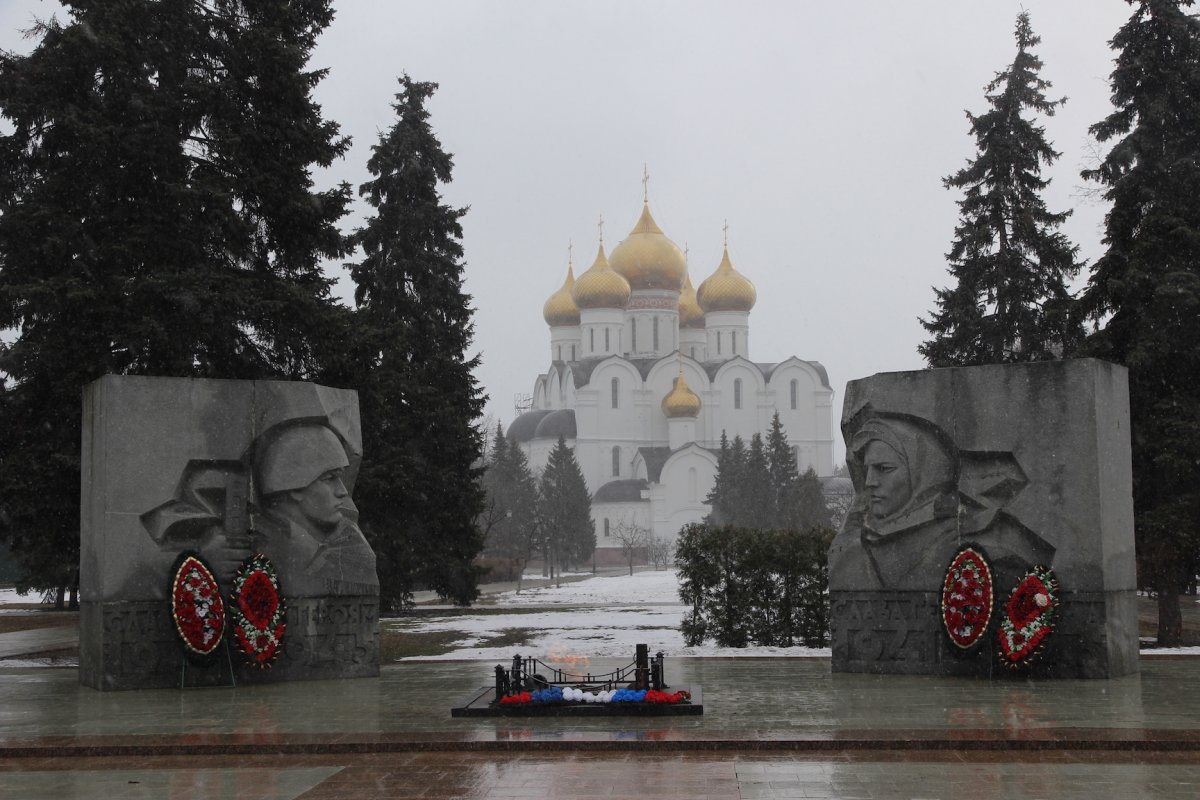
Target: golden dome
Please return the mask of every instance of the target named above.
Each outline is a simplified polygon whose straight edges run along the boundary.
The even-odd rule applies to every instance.
[[[572,296],[578,308],[624,308],[631,296],[630,286],[626,279],[611,268],[604,252],[603,242],[601,242],[595,261],[590,268],[579,277],[572,291]]]
[[[749,312],[756,303],[756,291],[752,282],[733,268],[726,246],[723,253],[723,257],[716,271],[702,283],[697,292],[698,303],[705,312],[722,311],[734,311]]]
[[[664,235],[651,216],[648,204],[644,204],[643,212],[630,234],[614,249],[611,263],[614,270],[625,278],[633,289],[666,289],[678,291],[683,287],[687,269],[685,257],[676,245]]]
[[[572,296],[572,290],[576,282],[573,273],[573,265],[569,264],[567,276],[562,287],[552,294],[545,303],[543,309],[543,315],[547,324],[551,326],[574,326],[580,324],[580,314]]]
[[[685,278],[684,286],[681,292],[678,307],[680,328],[697,329],[704,329],[705,325],[704,313],[698,303],[696,291],[688,274]]]
[[[675,380],[672,391],[667,394],[662,401],[661,406],[664,413],[668,418],[690,417],[694,418],[698,416],[701,406],[701,400],[687,385],[680,365],[679,374]]]

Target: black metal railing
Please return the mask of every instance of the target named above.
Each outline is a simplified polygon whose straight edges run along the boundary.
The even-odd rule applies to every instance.
[[[659,650],[654,659],[650,659],[647,645],[640,644],[636,646],[634,662],[607,673],[572,672],[562,668],[550,665],[535,657],[524,658],[518,654],[513,656],[511,669],[507,670],[500,664],[495,667],[495,691],[497,700],[511,694],[556,686],[572,686],[596,691],[623,688],[662,690],[666,688],[663,653]]]

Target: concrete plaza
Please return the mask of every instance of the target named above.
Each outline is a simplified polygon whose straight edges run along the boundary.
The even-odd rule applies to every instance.
[[[667,659],[668,683],[703,685],[706,711],[703,717],[514,718],[452,719],[448,709],[491,678],[488,662],[407,662],[386,666],[380,678],[253,687],[103,693],[79,686],[72,668],[0,668],[0,798],[409,798],[564,798],[573,797],[736,798],[1192,798],[1200,796],[1200,666],[1194,658],[1143,658],[1141,675],[1107,681],[978,680],[899,676],[830,675],[828,659]],[[598,673],[619,664],[595,659],[589,667]]]

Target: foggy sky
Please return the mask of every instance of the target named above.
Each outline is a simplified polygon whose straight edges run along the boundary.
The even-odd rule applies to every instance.
[[[311,65],[331,70],[316,98],[354,141],[346,158],[316,178],[320,184],[365,181],[370,147],[395,118],[390,107],[400,73],[441,84],[430,105],[433,126],[456,166],[445,202],[471,208],[463,222],[467,288],[474,298],[480,384],[490,396],[489,414],[510,423],[515,394],[531,392],[534,377],[549,366],[548,332],[540,309],[565,276],[570,240],[578,276],[594,259],[600,214],[608,251],[629,233],[641,211],[643,163],[648,166],[650,207],[663,232],[688,251],[695,286],[717,268],[726,219],[732,262],[759,290],[750,321],[751,358],[777,362],[791,355],[824,363],[834,389],[835,431],[846,381],[878,372],[923,368],[916,346],[927,337],[917,320],[933,308],[933,286],[947,285],[946,262],[961,194],[941,183],[976,152],[963,111],[986,112],[983,86],[1014,57],[1013,26],[1021,8],[1029,10],[1051,97],[1068,96],[1068,105],[1042,123],[1062,158],[1045,173],[1054,180],[1045,195],[1050,211],[1076,210],[1064,230],[1089,263],[1102,254],[1104,202],[1081,192],[1080,169],[1094,164],[1096,149],[1086,129],[1111,111],[1108,80],[1114,54],[1106,44],[1132,11],[1122,0],[934,0],[853,2],[466,2],[337,0],[337,18],[321,38]],[[0,47],[24,52],[33,46],[16,31],[58,7],[47,0],[6,0],[0,7]],[[330,266],[349,303],[352,288],[340,264]],[[361,204],[345,229],[361,224]]]

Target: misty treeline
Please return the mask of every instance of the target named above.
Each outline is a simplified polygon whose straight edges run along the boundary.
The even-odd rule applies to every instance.
[[[1129,0],[1134,13],[1109,43],[1116,54],[1111,80],[1113,112],[1088,130],[1108,152],[1081,175],[1109,204],[1103,241],[1107,251],[1092,265],[1081,264],[1074,245],[1058,230],[1071,210],[1049,211],[1040,195],[1049,183],[1041,171],[1059,157],[1036,118],[1051,115],[1067,100],[1050,98],[1028,12],[1018,15],[1015,31],[1016,57],[985,87],[986,112],[967,116],[979,152],[960,170],[945,179],[946,188],[962,190],[959,221],[948,257],[951,285],[936,292],[934,311],[922,323],[932,337],[918,348],[932,367],[1093,356],[1129,367],[1135,523],[1139,584],[1158,596],[1160,645],[1179,645],[1183,634],[1179,595],[1194,581],[1200,562],[1200,326],[1200,25],[1191,0]],[[1069,291],[1070,280],[1081,274],[1088,279],[1078,295]]]
[[[485,537],[483,565],[490,569],[491,579],[516,581],[518,590],[526,567],[534,557],[540,560],[548,576],[553,579],[567,569],[583,565],[591,559],[596,542],[591,513],[591,497],[573,451],[560,435],[543,470],[537,476],[532,472],[519,442],[507,438],[498,424],[485,460],[483,480],[485,495],[479,526]]]
[[[461,210],[441,203],[439,188],[451,181],[452,161],[432,131],[424,106],[436,86],[401,77],[392,127],[380,135],[367,166],[371,178],[358,190],[373,211],[363,227],[346,235],[339,227],[354,196],[348,184],[319,189],[311,176],[345,154],[350,142],[314,101],[313,90],[326,73],[308,66],[318,36],[333,19],[330,0],[236,0],[68,2],[66,20],[36,23],[30,54],[0,53],[0,329],[7,332],[0,359],[0,532],[20,563],[19,587],[64,592],[78,582],[81,396],[84,385],[108,373],[239,379],[305,379],[359,390],[365,455],[356,487],[362,528],[377,553],[383,605],[395,609],[422,586],[462,604],[477,597],[478,569],[471,564],[483,541],[475,521],[483,502],[477,467],[481,437],[472,426],[485,400],[473,376],[471,307],[462,285]],[[356,291],[353,309],[333,299],[322,264],[345,258]]]

